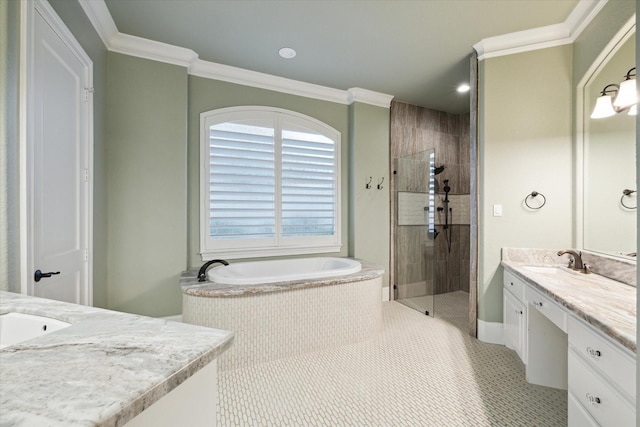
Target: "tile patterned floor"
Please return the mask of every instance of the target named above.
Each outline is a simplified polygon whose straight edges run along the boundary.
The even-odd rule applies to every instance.
[[[434,311],[435,294],[430,296],[422,296],[399,299],[395,300],[411,308],[420,312],[424,313],[428,310],[432,315]]]
[[[383,332],[377,337],[368,341],[219,373],[219,425],[232,426],[563,426],[567,423],[567,392],[528,384],[524,378],[524,367],[514,352],[502,346],[483,343],[467,335],[467,293],[457,292],[436,297],[436,318],[428,317],[396,302],[383,303]]]

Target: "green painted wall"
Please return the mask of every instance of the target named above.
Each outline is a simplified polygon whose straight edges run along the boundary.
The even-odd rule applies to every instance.
[[[573,173],[572,166],[572,98],[573,94],[571,45],[562,46],[483,60],[480,70],[479,121],[480,125],[479,146],[479,169],[480,173],[478,319],[489,322],[502,322],[502,269],[500,265],[501,247],[527,247],[554,248],[571,247],[572,239]],[[538,211],[527,210],[523,205],[524,197],[534,190],[543,193],[547,199],[546,205]],[[503,217],[494,217],[491,211],[494,204],[503,205]]]
[[[307,115],[328,124],[341,132],[342,166],[342,237],[343,249],[335,256],[348,256],[348,199],[349,195],[347,178],[349,165],[348,142],[348,106],[341,104],[318,100],[204,78],[189,75],[189,120],[188,143],[188,216],[189,220],[188,245],[188,264],[192,267],[198,267],[203,264],[199,251],[199,187],[200,113],[220,108],[253,105],[276,107],[290,110]]]
[[[385,268],[386,272],[383,278],[383,287],[389,286],[390,193],[389,178],[390,165],[389,158],[390,149],[389,144],[390,120],[389,109],[360,103],[353,103],[350,107],[350,149],[351,153],[350,178],[351,210],[349,219],[350,237],[350,256],[373,262]],[[368,177],[373,177],[371,190],[364,187]],[[377,183],[384,179],[381,190],[377,190]]]
[[[187,70],[181,67],[110,52],[108,56],[107,94],[107,135],[108,147],[106,153],[107,173],[108,267],[108,308],[154,316],[169,315],[181,312],[181,294],[177,286],[179,275],[187,266],[186,232],[187,228]]]
[[[19,70],[20,2],[0,1],[0,160],[0,290],[20,292],[20,284],[19,199],[19,96],[18,90]]]

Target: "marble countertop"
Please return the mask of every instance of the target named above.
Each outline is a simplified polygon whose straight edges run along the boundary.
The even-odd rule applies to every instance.
[[[0,426],[122,426],[216,358],[229,347],[234,333],[171,321],[124,313],[0,291],[0,313],[19,312],[50,317],[70,323],[72,326],[0,350]]]
[[[635,353],[636,349],[636,287],[596,274],[585,274],[568,269],[566,263],[553,265],[548,263],[530,263],[516,262],[512,260],[503,260],[502,265],[509,271],[547,295],[566,308],[573,314],[587,322],[623,346]],[[562,271],[556,274],[539,273],[526,269],[525,266],[558,266]]]
[[[342,276],[323,278],[319,279],[294,281],[254,285],[230,285],[217,283],[208,281],[204,282],[198,282],[197,277],[198,269],[189,270],[182,273],[179,283],[183,293],[188,295],[204,297],[223,297],[247,295],[259,293],[272,292],[277,292],[286,290],[335,285],[345,283],[363,281],[377,278],[384,274],[384,269],[380,267],[359,259],[357,260],[362,263],[362,268],[360,272]]]

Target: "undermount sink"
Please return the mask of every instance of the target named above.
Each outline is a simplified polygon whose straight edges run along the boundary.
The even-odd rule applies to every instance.
[[[525,269],[535,273],[544,274],[563,274],[568,273],[565,268],[561,267],[553,266],[524,266]]]
[[[56,331],[72,325],[63,321],[43,316],[14,312],[10,312],[5,314],[0,315],[0,348],[6,347]]]

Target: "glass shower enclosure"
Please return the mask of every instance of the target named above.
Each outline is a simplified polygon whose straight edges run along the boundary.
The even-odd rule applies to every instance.
[[[437,235],[435,227],[435,150],[431,149],[402,158],[395,159],[394,170],[395,187],[394,192],[396,210],[394,257],[395,275],[394,288],[394,299],[399,302],[430,316],[434,316],[435,246],[434,242]]]

